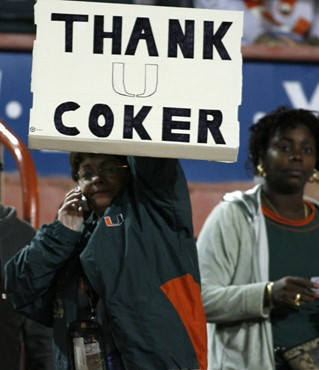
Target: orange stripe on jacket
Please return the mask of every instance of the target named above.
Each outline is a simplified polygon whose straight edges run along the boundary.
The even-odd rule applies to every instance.
[[[200,369],[207,369],[207,343],[206,322],[206,318],[202,302],[201,293],[199,284],[195,282],[191,274],[186,274],[182,276],[172,279],[161,286],[161,289],[170,301],[178,313],[187,331],[193,345],[196,354]]]

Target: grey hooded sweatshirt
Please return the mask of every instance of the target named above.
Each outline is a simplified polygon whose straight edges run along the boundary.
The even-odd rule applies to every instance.
[[[245,192],[236,191],[225,195],[222,202],[216,206],[207,219],[198,238],[199,261],[202,283],[202,293],[204,306],[208,323],[208,334],[209,370],[270,370],[274,368],[273,342],[268,310],[263,308],[264,291],[268,280],[268,248],[265,221],[261,208],[260,199],[261,187],[259,185]]]

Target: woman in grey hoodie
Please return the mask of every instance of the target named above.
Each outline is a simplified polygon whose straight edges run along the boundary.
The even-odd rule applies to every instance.
[[[250,160],[255,174],[263,178],[264,182],[245,192],[236,191],[225,195],[222,201],[211,213],[205,223],[198,238],[199,259],[202,282],[202,295],[208,323],[209,351],[209,369],[220,370],[257,370],[288,369],[288,365],[281,354],[288,349],[319,336],[319,304],[315,290],[317,286],[310,278],[319,275],[319,211],[317,203],[304,197],[304,189],[307,182],[318,178],[319,130],[319,119],[310,111],[281,107],[265,116],[252,126],[249,147]]]

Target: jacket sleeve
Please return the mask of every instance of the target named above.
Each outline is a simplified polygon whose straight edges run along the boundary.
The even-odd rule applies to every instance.
[[[11,300],[15,309],[28,317],[32,318],[45,324],[50,325],[49,315],[52,315],[52,296],[50,289],[54,283],[56,275],[59,270],[71,255],[75,248],[80,233],[71,230],[62,225],[58,220],[49,225],[43,225],[38,231],[30,244],[21,249],[16,255],[9,260],[5,266],[5,289]],[[47,309],[50,304],[51,309]]]
[[[157,192],[166,191],[171,188],[174,187],[177,176],[177,171],[181,169],[179,169],[179,164],[177,159],[158,158],[144,157],[128,157],[129,164],[132,174],[136,181],[143,182],[143,186],[151,187],[153,191]]]
[[[175,229],[184,232],[189,236],[193,237],[193,233],[192,216],[190,198],[186,179],[182,167],[177,159],[151,158],[146,157],[128,157],[129,163],[133,178],[133,186],[135,189],[135,194],[139,194],[139,199],[148,210],[152,218],[154,215],[161,216],[161,220]]]
[[[203,302],[208,322],[224,323],[263,317],[267,317],[268,313],[263,309],[263,300],[266,282],[253,282],[254,258],[254,232],[239,207],[227,202],[221,202],[212,212],[207,219],[201,231],[197,241],[201,277]]]

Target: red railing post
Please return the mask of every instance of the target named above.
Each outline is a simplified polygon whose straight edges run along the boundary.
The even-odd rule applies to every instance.
[[[37,175],[33,159],[29,150],[21,140],[6,125],[0,118],[0,141],[9,151],[14,157],[18,167],[20,175],[22,190],[22,195],[23,205],[22,216],[26,221],[30,222],[33,227],[38,228],[39,224],[39,197]]]

